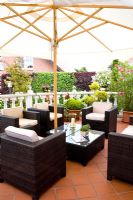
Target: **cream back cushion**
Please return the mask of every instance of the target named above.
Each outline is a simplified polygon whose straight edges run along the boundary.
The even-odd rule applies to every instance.
[[[55,113],[51,112],[50,113],[50,121],[53,121],[55,118]],[[62,116],[62,114],[61,113],[57,113],[57,118],[61,118]]]
[[[39,140],[39,138],[35,131],[34,130],[30,130],[21,128],[19,128],[12,126],[8,126],[5,130],[6,134],[9,136],[20,139],[25,140],[31,142],[35,142]]]
[[[23,118],[23,108],[21,107],[17,107],[13,108],[8,108],[2,109],[1,113],[4,115],[15,117],[19,118]]]
[[[123,130],[122,133],[122,134],[131,135],[133,136],[133,125],[128,125],[128,127]]]
[[[33,105],[33,107],[38,109],[49,110],[49,106],[47,102],[42,102],[44,103],[37,103]]]
[[[112,103],[102,102],[94,102],[93,105],[93,112],[96,113],[103,113],[104,115],[105,111],[106,111],[112,108]]]

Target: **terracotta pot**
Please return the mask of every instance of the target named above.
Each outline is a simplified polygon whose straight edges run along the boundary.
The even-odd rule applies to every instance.
[[[133,112],[127,111],[123,111],[123,117],[122,121],[128,123],[129,123],[129,117],[132,116],[133,116]]]
[[[79,120],[80,116],[80,110],[67,110],[68,113],[74,115],[72,114],[76,114],[76,120]]]

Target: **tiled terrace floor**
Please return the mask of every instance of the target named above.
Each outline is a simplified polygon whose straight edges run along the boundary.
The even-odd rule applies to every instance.
[[[67,176],[59,181],[50,188],[47,192],[43,193],[41,197],[40,196],[40,200],[133,200],[133,185],[119,180],[114,179],[111,182],[106,180],[107,160],[107,139],[105,142],[105,149],[100,152],[90,161],[89,161],[87,166],[85,167],[78,163],[70,161],[67,161]],[[1,185],[0,183],[0,200],[31,200],[31,196],[25,193],[6,183],[2,183]],[[120,132],[128,125],[121,122],[119,122],[117,128],[118,131]]]

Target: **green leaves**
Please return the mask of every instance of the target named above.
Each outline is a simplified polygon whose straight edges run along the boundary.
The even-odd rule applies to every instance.
[[[6,70],[9,74],[10,75],[6,81],[8,81],[6,82],[10,81],[12,82],[13,92],[27,92],[28,88],[31,83],[31,77],[28,73],[28,72],[23,70],[19,65],[15,64],[14,65],[7,67]]]

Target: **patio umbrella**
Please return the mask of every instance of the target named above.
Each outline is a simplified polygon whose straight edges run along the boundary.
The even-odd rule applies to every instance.
[[[1,34],[0,41],[0,55],[3,56],[7,55],[24,56],[31,56],[43,58],[51,58],[51,47],[53,51],[54,71],[54,108],[56,118],[55,119],[55,127],[57,127],[57,100],[56,96],[57,86],[56,87],[57,79],[56,73],[57,71],[57,56],[63,59],[63,56],[69,54],[79,54],[84,53],[87,55],[91,52],[111,52],[121,50],[133,50],[133,4],[132,0],[110,0],[106,1],[102,0],[33,0],[35,1],[27,0],[7,0],[3,1],[0,1],[0,30]]]

